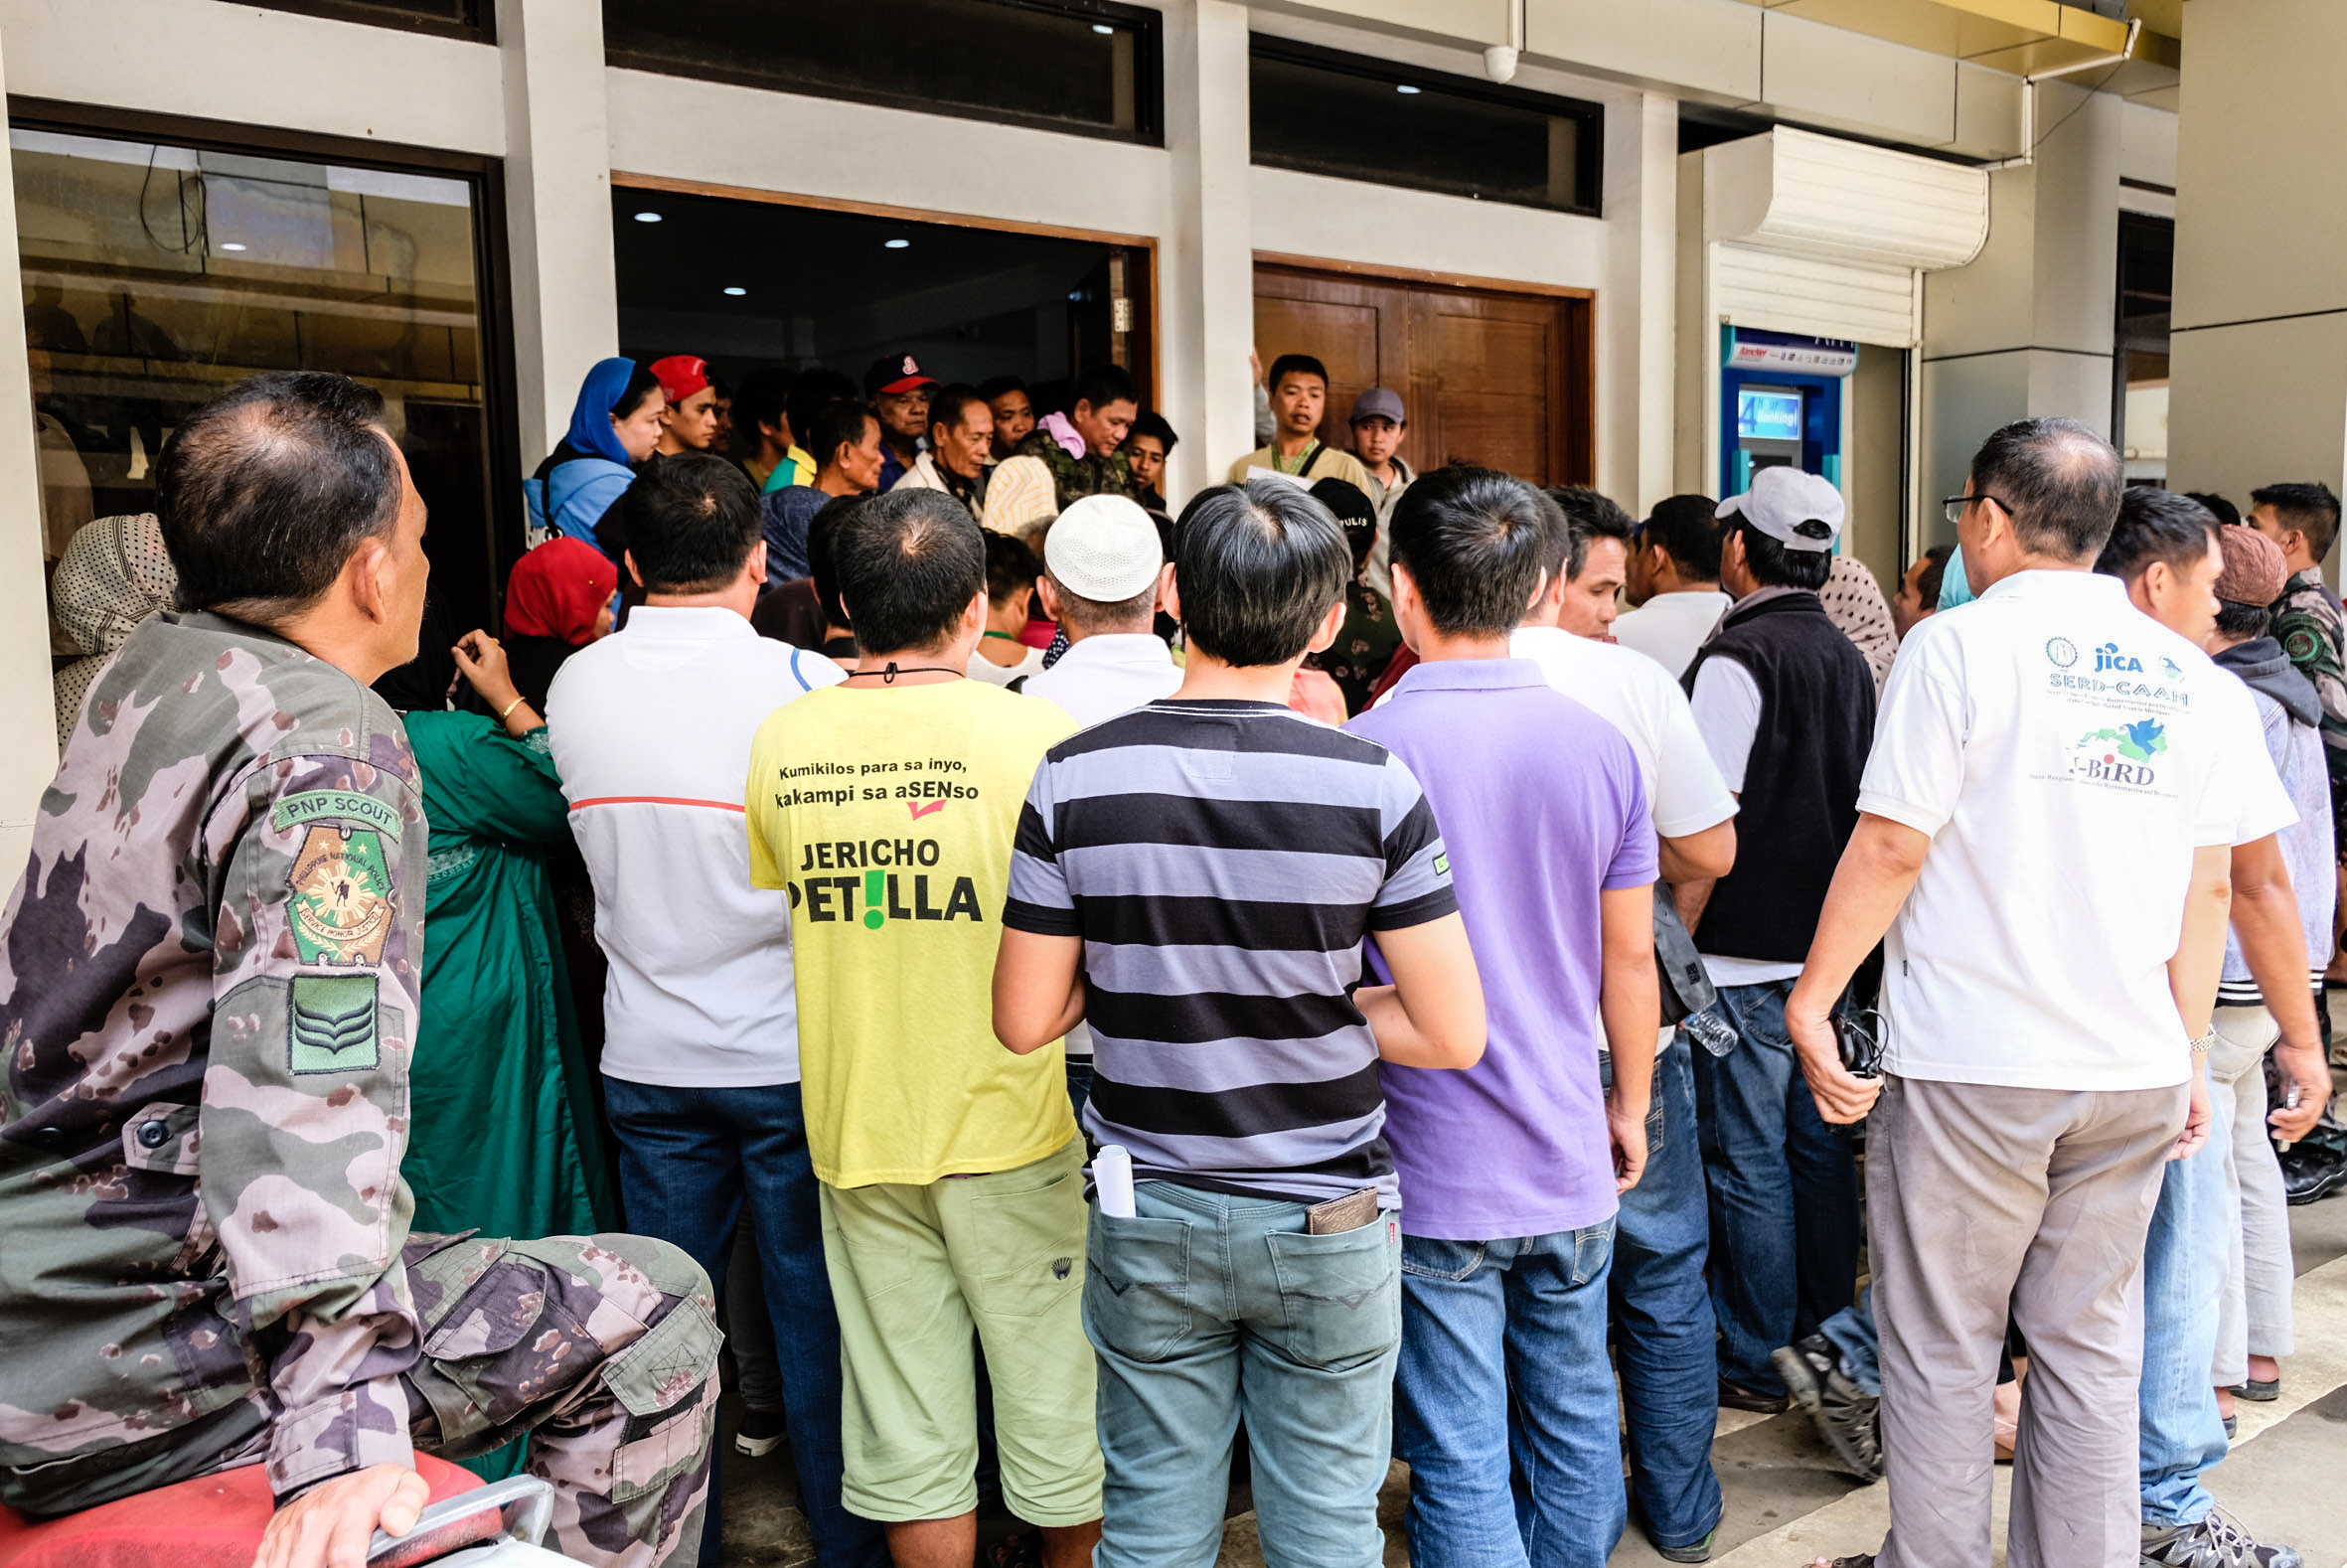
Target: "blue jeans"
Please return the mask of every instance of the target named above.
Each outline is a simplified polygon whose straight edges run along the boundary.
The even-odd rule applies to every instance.
[[[1615,1347],[1633,1473],[1632,1486],[1653,1541],[1668,1547],[1692,1545],[1714,1529],[1723,1511],[1721,1489],[1709,1455],[1717,1420],[1715,1322],[1704,1279],[1709,1239],[1705,1184],[1697,1142],[1690,1042],[1682,1030],[1656,1055],[1647,1125],[1648,1159],[1641,1182],[1621,1198],[1610,1276]]]
[[[1738,1045],[1723,1057],[1695,1052],[1695,1081],[1711,1219],[1710,1279],[1713,1308],[1720,1332],[1719,1377],[1748,1390],[1773,1396],[1786,1390],[1768,1359],[1774,1350],[1805,1335],[1849,1303],[1862,1239],[1852,1140],[1823,1123],[1797,1062],[1783,1019],[1792,980],[1756,985],[1718,988],[1718,1009],[1738,1034]]]
[[[1220,1550],[1234,1433],[1243,1414],[1248,1434],[1254,1502],[1264,1554],[1269,1563],[1377,1568],[1383,1559],[1376,1500],[1391,1459],[1391,1395],[1400,1325],[1397,1227],[1391,1213],[1353,1231],[1306,1235],[1303,1205],[1151,1181],[1137,1187],[1135,1218],[1090,1217],[1083,1320],[1098,1356],[1098,1435],[1106,1465],[1103,1533],[1095,1568],[1211,1568]]]
[[[724,1089],[655,1086],[605,1076],[609,1120],[620,1149],[619,1178],[630,1229],[682,1247],[709,1275],[715,1300],[723,1300],[733,1238],[747,1204],[782,1382],[788,1441],[819,1563],[825,1568],[886,1568],[889,1558],[880,1526],[842,1507],[841,1348],[823,1248],[817,1181],[811,1167],[799,1084]],[[701,1563],[715,1564],[721,1543],[717,1465],[713,1463]]]
[[[2191,1523],[2206,1517],[2216,1504],[2199,1478],[2223,1460],[2230,1449],[2212,1387],[2221,1296],[2229,1264],[2233,1220],[2225,1182],[2232,1139],[2224,1118],[2212,1117],[2209,1142],[2189,1159],[2166,1164],[2147,1238],[2143,1265],[2144,1344],[2139,1388],[2139,1452],[2143,1522],[2163,1526]]]
[[[1412,1562],[1453,1568],[1602,1568],[1622,1534],[1626,1518],[1616,1398],[1605,1349],[1607,1282],[1615,1228],[1611,1220],[1573,1232],[1478,1242],[1406,1237],[1403,1246],[1403,1342],[1395,1389],[1399,1456],[1411,1467],[1411,1495],[1405,1523]]]
[[[1091,1093],[1094,1077],[1094,1060],[1090,1055],[1067,1057],[1066,1062],[1066,1073],[1069,1096],[1080,1128],[1085,1108]]]
[[[1871,1282],[1855,1307],[1844,1308],[1823,1323],[1818,1331],[1840,1351],[1845,1371],[1865,1394],[1877,1397],[1882,1393],[1879,1363],[1879,1337],[1872,1312]]]

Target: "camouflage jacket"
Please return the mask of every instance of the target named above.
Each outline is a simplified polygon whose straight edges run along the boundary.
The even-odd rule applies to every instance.
[[[2323,707],[2319,726],[2330,782],[2335,834],[2339,835],[2339,853],[2347,858],[2347,613],[2314,568],[2292,575],[2275,610],[2271,633],[2300,672],[2314,685]]]
[[[1125,453],[1121,450],[1104,455],[1092,454],[1079,458],[1068,453],[1039,423],[1019,444],[1014,455],[1034,457],[1041,461],[1052,477],[1057,507],[1062,511],[1075,500],[1091,494],[1108,494],[1137,499],[1139,489],[1132,477]]]
[[[425,826],[414,760],[395,714],[354,679],[267,632],[211,614],[163,614],[140,626],[96,682],[36,820],[30,863],[0,921],[0,1501],[54,1493],[59,1472],[100,1470],[154,1484],[210,1469],[181,1450],[263,1447],[278,1496],[371,1464],[410,1462],[407,1403],[396,1376],[417,1358],[416,1317],[399,1259],[413,1204],[398,1172],[408,1123],[408,1046],[417,1023]]]

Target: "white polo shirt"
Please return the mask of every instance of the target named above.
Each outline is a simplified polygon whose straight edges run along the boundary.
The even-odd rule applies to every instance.
[[[556,676],[548,700],[548,740],[569,806],[569,822],[595,885],[597,939],[609,962],[602,1071],[625,1081],[676,1087],[749,1087],[798,1082],[800,1076],[790,919],[785,892],[750,887],[743,801],[752,738],[769,713],[807,691],[846,679],[831,659],[761,637],[731,609],[645,606],[635,609],[624,629],[571,655]]]
[[[1180,686],[1182,676],[1166,643],[1151,633],[1091,635],[1074,641],[1051,667],[1029,676],[1022,690],[1025,695],[1051,701],[1085,727],[1171,695]]]
[[[2126,1090],[2175,1086],[2189,1076],[2188,1037],[2169,991],[2166,966],[2178,945],[2195,847],[2244,844],[2296,821],[2266,757],[2246,689],[2192,645],[2133,608],[2117,578],[2075,571],[2025,571],[2000,581],[1973,603],[1930,617],[1911,633],[1891,673],[1857,806],[1932,836],[1923,871],[1888,933],[1886,1070],[1905,1077],[2063,1090]]]
[[[1537,663],[1551,686],[1597,712],[1625,736],[1637,757],[1655,832],[1665,838],[1684,837],[1707,829],[1737,814],[1737,804],[1696,727],[1687,697],[1660,665],[1628,649],[1578,636],[1557,627],[1525,626],[1510,634],[1510,655]]]

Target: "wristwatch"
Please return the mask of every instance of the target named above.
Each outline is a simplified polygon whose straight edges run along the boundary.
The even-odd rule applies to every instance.
[[[2206,1033],[2191,1042],[2190,1050],[2193,1055],[2206,1054],[2218,1040],[2219,1036],[2215,1028],[2211,1027]]]

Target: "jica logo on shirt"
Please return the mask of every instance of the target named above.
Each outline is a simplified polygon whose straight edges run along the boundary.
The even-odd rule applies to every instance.
[[[2124,672],[2141,673],[2142,665],[2137,658],[2120,652],[2115,642],[2103,644],[2095,650],[2096,660],[2095,669],[2098,673],[2107,672]]]

